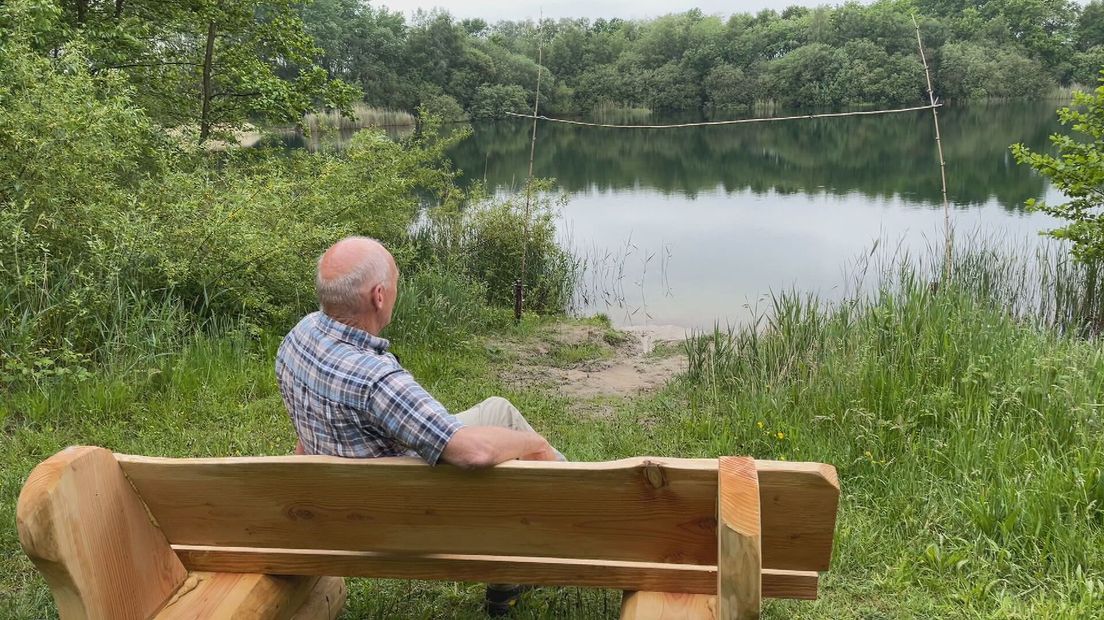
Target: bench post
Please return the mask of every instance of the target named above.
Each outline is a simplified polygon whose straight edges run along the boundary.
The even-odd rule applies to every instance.
[[[152,521],[143,503],[124,475],[113,454],[106,449],[93,447],[70,447],[42,462],[31,473],[21,492],[17,506],[17,528],[22,547],[46,579],[55,598],[60,618],[145,619],[155,613],[186,578],[186,571],[161,531]]]
[[[718,585],[717,614],[718,620],[757,620],[760,616],[762,588],[760,497],[755,459],[747,457],[720,457],[718,473]]]

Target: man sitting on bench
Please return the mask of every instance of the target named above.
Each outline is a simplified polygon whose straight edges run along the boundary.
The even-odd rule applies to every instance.
[[[433,466],[441,461],[464,468],[488,468],[509,460],[563,460],[563,456],[529,425],[517,409],[504,398],[492,397],[468,410],[453,416],[405,371],[379,334],[390,322],[397,295],[399,272],[394,258],[380,242],[364,237],[348,237],[331,246],[319,259],[315,286],[321,310],[307,315],[287,334],[278,350],[275,366],[279,389],[298,436],[297,453],[359,458],[417,455]],[[494,614],[505,613],[516,600],[519,587],[491,585],[487,592],[487,610]]]

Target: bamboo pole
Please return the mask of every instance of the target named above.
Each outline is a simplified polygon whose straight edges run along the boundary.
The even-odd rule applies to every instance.
[[[537,123],[542,72],[543,31],[543,11],[541,11],[538,23],[538,69],[534,103],[530,155],[528,165],[528,174],[526,188],[526,198],[524,218],[524,235],[519,277],[515,289],[515,321],[520,322],[524,304],[524,296],[526,280],[526,260],[530,238],[530,226],[534,160],[537,130]]]
[[[943,275],[944,282],[948,283],[951,276],[951,270],[953,251],[953,233],[951,228],[950,213],[945,170],[945,162],[943,153],[938,115],[929,68],[923,48],[918,21],[914,12],[911,17],[914,23],[920,56],[924,67],[930,104],[932,110],[935,133],[935,138],[939,160],[942,188],[942,195],[944,211],[945,237],[945,251]]]

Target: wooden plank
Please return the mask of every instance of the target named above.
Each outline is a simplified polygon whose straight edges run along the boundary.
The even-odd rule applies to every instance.
[[[636,591],[638,592],[624,592],[620,620],[716,620],[716,597],[711,595]]]
[[[318,576],[282,576],[251,573],[192,572],[166,605],[154,616],[154,620],[193,620],[199,618],[224,618],[236,620],[285,620],[291,617],[308,599],[320,580]]]
[[[206,459],[164,459],[116,455],[120,463],[174,544],[314,548],[364,551],[574,557],[654,562],[716,564],[717,460],[640,458],[602,463],[509,462],[490,470],[471,472],[444,466],[430,468],[417,459],[345,459],[313,456]],[[756,461],[760,482],[764,568],[803,571],[829,569],[839,490],[833,467],[814,463]]]
[[[603,463],[511,463],[487,470],[467,471],[447,466],[429,467],[415,459],[343,459],[331,457],[278,457],[223,459],[155,459],[119,455],[124,470],[173,544],[285,548],[316,548],[357,551],[587,558],[661,563],[716,564],[716,460],[636,459]]]
[[[183,562],[192,570],[286,574],[412,579],[598,587],[625,589],[641,587],[652,590],[714,593],[716,588],[716,566],[569,559],[559,558],[441,554],[423,555],[344,551],[206,547],[177,545],[175,549]]]
[[[342,612],[347,596],[347,587],[344,579],[340,577],[321,577],[315,588],[310,594],[306,602],[291,616],[290,620],[333,620]]]
[[[819,573],[815,571],[793,571],[773,569],[763,569],[761,574],[762,582],[762,598],[796,599],[805,600],[815,600],[818,595],[818,589]]]
[[[764,568],[803,571],[827,571],[830,567],[840,490],[836,469],[826,464],[757,460],[756,464],[760,491],[762,558]]]
[[[185,579],[186,571],[123,474],[110,450],[91,447],[70,447],[47,459],[32,471],[20,494],[17,506],[17,527],[21,546],[44,576],[55,598],[60,618],[146,619],[162,605]]]
[[[639,588],[655,591],[715,594],[717,586],[717,567],[680,564],[665,564],[553,558],[498,556],[387,554],[370,552],[190,546],[175,546],[176,553],[190,570],[305,575],[341,575],[351,577],[392,578],[599,587],[625,590]],[[763,570],[763,593],[765,597],[816,599],[818,573],[809,572]]]
[[[756,465],[753,459],[746,457],[722,457],[719,462],[718,533],[718,574],[717,615],[723,620],[758,620],[760,616],[762,591],[761,579],[760,502]]]

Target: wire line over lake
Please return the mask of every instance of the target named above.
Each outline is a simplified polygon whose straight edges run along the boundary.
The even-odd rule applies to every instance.
[[[881,115],[935,109],[943,106],[940,102],[933,104],[906,108],[812,114],[775,117],[766,117],[717,121],[706,121],[687,123],[650,125],[626,125],[597,123],[547,117],[543,115],[519,114],[506,111],[507,116],[529,119],[543,120],[549,122],[589,127],[623,129],[662,129],[728,125],[793,120],[858,116]]]

